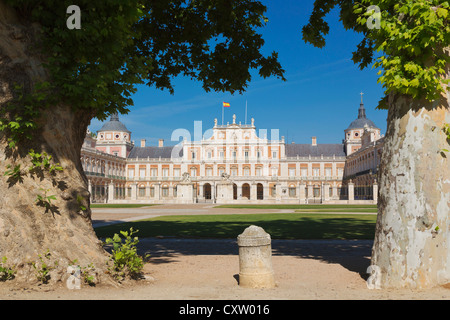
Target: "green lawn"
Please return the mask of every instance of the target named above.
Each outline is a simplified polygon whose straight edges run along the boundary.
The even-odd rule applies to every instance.
[[[374,239],[376,215],[360,214],[326,214],[314,213],[310,214],[302,213],[272,214],[206,215],[197,215],[167,216],[132,222],[96,228],[97,235],[101,238],[110,237],[122,230],[129,230],[132,226],[134,230],[139,230],[138,237],[171,236],[189,238],[235,238],[251,225],[258,225],[271,235],[272,239]]]
[[[138,208],[143,207],[154,206],[157,204],[91,204],[90,207],[93,208]]]
[[[234,205],[221,205],[213,207],[215,208],[231,208],[254,209],[311,209],[316,209],[320,210],[325,209],[353,209],[357,208],[376,209],[378,205],[357,205],[341,204],[343,205],[337,204],[312,204],[308,205],[304,204],[279,204],[259,205],[255,205],[251,204],[247,205],[238,205],[240,204]]]

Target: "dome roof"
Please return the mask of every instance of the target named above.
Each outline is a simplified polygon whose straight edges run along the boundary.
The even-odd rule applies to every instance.
[[[365,108],[363,103],[361,103],[360,106],[358,113],[358,118],[352,122],[346,130],[357,129],[363,129],[366,125],[370,128],[374,128],[379,129],[374,123],[374,122],[367,118],[365,112]]]
[[[99,132],[104,131],[118,131],[131,133],[122,122],[119,121],[119,118],[117,113],[111,114],[110,121],[105,123],[99,131]]]

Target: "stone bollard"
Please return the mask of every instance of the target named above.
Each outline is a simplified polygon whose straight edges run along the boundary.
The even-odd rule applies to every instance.
[[[258,288],[271,288],[275,286],[272,264],[271,236],[260,227],[252,225],[244,230],[244,232],[237,237],[237,240],[239,248],[239,265],[240,269],[239,276],[239,285],[243,287]]]

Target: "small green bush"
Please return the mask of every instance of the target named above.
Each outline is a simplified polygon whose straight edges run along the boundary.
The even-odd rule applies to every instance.
[[[7,258],[5,257],[3,257],[0,262],[0,281],[4,281],[11,280],[13,279],[15,275],[15,271],[13,267],[7,266],[6,261],[7,263]]]
[[[140,278],[142,270],[144,266],[144,259],[137,254],[137,249],[136,247],[139,241],[137,237],[131,237],[138,232],[138,230],[134,231],[132,227],[129,231],[120,231],[120,233],[124,239],[118,234],[114,234],[113,238],[107,238],[105,244],[112,244],[112,253],[111,260],[113,264],[109,269],[110,271],[117,280],[124,280],[127,276],[132,279],[136,279]]]

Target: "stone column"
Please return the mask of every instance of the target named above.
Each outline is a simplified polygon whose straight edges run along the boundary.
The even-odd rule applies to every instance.
[[[137,200],[137,183],[133,183],[132,185],[131,183],[131,200]]]
[[[376,178],[373,183],[373,200],[374,204],[377,204],[378,196],[378,186]]]
[[[328,182],[323,185],[323,200],[325,201],[329,201],[330,199],[329,194],[330,186]]]
[[[301,182],[299,185],[299,197],[300,203],[304,203],[306,199],[305,191],[306,185],[305,183]]]
[[[307,198],[309,199],[313,199],[314,197],[313,186],[314,185],[310,184],[308,186],[308,194]]]
[[[254,183],[254,182],[250,184],[250,189],[251,187],[250,194],[250,200],[257,200],[257,183]]]
[[[348,201],[351,202],[349,201],[354,201],[354,184],[351,179],[348,184]]]
[[[155,183],[154,186],[154,199],[156,200],[160,200],[160,187],[161,187],[160,183]]]
[[[282,193],[281,185],[278,181],[275,186],[276,197],[276,201],[280,201],[282,196],[281,191]]]
[[[258,288],[271,288],[275,286],[272,264],[272,260],[271,237],[260,227],[252,225],[244,230],[244,232],[237,237],[237,240],[239,248],[239,285],[243,287]]]
[[[111,181],[108,186],[108,203],[111,203],[114,199],[114,192],[115,190],[113,182]]]

